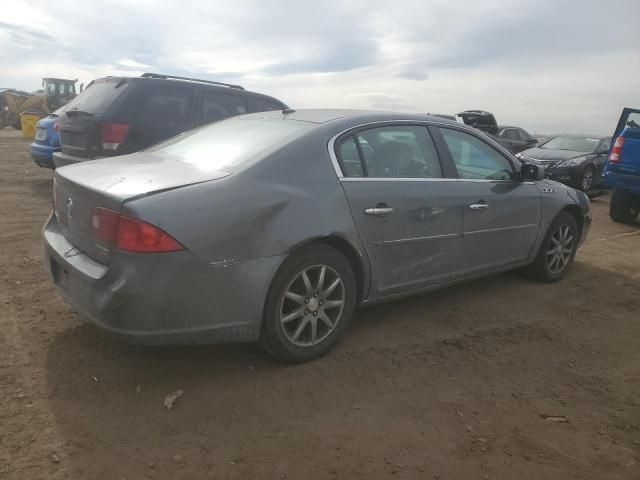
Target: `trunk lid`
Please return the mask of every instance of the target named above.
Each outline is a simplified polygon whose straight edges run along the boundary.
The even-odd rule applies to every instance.
[[[190,164],[146,153],[136,153],[130,155],[81,163],[56,170],[54,180],[54,209],[58,225],[62,233],[75,247],[95,260],[104,264],[109,264],[112,252],[95,241],[92,230],[92,217],[94,208],[100,207],[120,212],[124,203],[132,199],[202,182],[223,178],[230,173],[213,170],[204,170]]]
[[[64,153],[75,156],[86,158],[94,158],[102,153],[100,138],[100,123],[104,114],[111,108],[114,103],[122,99],[130,84],[126,79],[116,78],[102,78],[94,81],[79,95],[62,109],[59,119],[61,148]]]
[[[480,110],[468,110],[459,113],[456,115],[462,119],[463,123],[472,127],[493,135],[497,135],[498,129],[496,119],[492,113]]]

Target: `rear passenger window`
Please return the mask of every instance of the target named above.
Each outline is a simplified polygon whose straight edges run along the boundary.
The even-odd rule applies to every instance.
[[[352,177],[363,177],[364,174],[362,165],[355,140],[353,136],[350,136],[343,141],[340,145],[338,153],[342,167],[345,176]]]
[[[531,139],[531,138],[527,132],[521,129],[518,130],[520,140],[525,141],[530,141]]]
[[[169,127],[177,125],[182,125],[189,122],[192,97],[192,90],[179,87],[161,87],[154,90],[152,94],[149,96],[137,115],[138,120],[148,126],[161,127]]]
[[[212,123],[227,118],[247,113],[247,106],[244,96],[219,93],[204,93],[201,109],[201,117],[204,123]]]
[[[432,140],[426,127],[419,126],[401,125],[375,128],[358,132],[357,137],[362,149],[369,177],[388,178],[435,178],[442,177],[441,166]]]
[[[262,98],[254,97],[253,99],[255,106],[257,112],[270,111],[282,110],[283,106],[281,104],[271,100]]]
[[[518,140],[518,136],[516,130],[514,129],[505,129],[502,135],[501,136],[506,139],[513,140]]]
[[[474,136],[463,132],[446,128],[440,128],[442,134],[455,163],[460,177],[466,179],[510,180],[513,176],[513,168],[508,159],[488,145]]]
[[[375,128],[359,131],[355,136],[347,137],[339,146],[339,153],[342,162],[343,174],[348,177],[363,176],[381,178],[442,178],[442,172],[438,157],[432,140],[427,128],[422,126],[399,125]]]

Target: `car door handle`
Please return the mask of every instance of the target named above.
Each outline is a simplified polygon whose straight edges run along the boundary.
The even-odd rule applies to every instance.
[[[473,210],[484,210],[489,208],[489,205],[485,203],[477,203],[469,205],[469,208]]]
[[[394,209],[390,207],[376,207],[372,208],[368,208],[364,210],[365,215],[378,216],[385,216],[394,212]]]

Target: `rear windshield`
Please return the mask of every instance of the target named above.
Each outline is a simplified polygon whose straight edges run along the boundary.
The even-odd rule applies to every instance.
[[[580,152],[593,152],[602,139],[593,137],[558,136],[552,139],[541,146],[544,149],[573,151]]]
[[[300,135],[306,129],[310,128],[309,124],[301,122],[276,120],[261,118],[236,117],[208,125],[171,139],[148,149],[146,151],[163,154],[178,160],[204,169],[231,172],[260,152],[275,146],[288,138],[292,139]]]
[[[93,82],[79,95],[72,100],[65,106],[65,110],[76,110],[94,114],[102,114],[127,87],[129,83],[125,83],[120,79],[102,79]]]

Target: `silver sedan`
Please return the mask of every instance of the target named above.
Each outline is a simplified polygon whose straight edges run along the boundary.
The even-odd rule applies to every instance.
[[[538,166],[519,162],[509,151],[479,131],[442,118],[406,114],[335,110],[309,110],[260,113],[233,118],[188,132],[142,152],[60,168],[54,178],[54,211],[43,229],[47,267],[59,292],[97,326],[126,340],[147,344],[237,342],[258,341],[267,351],[289,362],[307,361],[327,353],[347,327],[357,306],[415,294],[518,267],[533,277],[550,283],[565,276],[590,226],[591,216],[587,195],[545,178]]]

